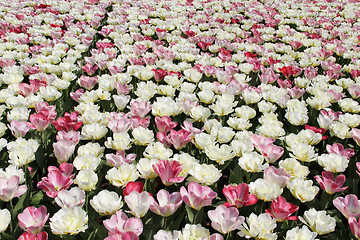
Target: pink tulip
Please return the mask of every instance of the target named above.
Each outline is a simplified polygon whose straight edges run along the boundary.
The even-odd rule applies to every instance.
[[[171,140],[169,137],[170,136],[165,133],[167,132],[161,132],[161,131],[157,133],[156,136],[156,137],[159,141],[160,142],[167,147],[170,147],[172,145]]]
[[[125,196],[129,195],[132,191],[136,191],[140,193],[143,191],[143,186],[144,186],[142,182],[138,181],[140,182],[133,182],[131,181],[127,183],[126,186],[123,190],[123,195]]]
[[[272,200],[271,207],[270,209],[266,209],[265,212],[269,214],[278,221],[291,220],[298,220],[298,216],[289,216],[298,210],[299,208],[298,206],[291,204],[293,203],[286,202],[285,198],[279,195],[276,199]]]
[[[211,205],[212,201],[217,195],[217,193],[213,191],[210,187],[204,186],[201,185],[196,182],[191,182],[188,186],[188,191],[184,186],[180,188],[180,191],[181,197],[185,204],[186,204],[194,209],[198,210],[205,206],[207,206]]]
[[[170,130],[169,138],[170,138],[172,145],[178,150],[179,150],[184,147],[188,143],[191,141],[191,136],[190,138],[191,133],[183,129],[182,129],[178,131],[172,130]]]
[[[255,204],[258,200],[256,196],[253,194],[249,194],[249,188],[247,184],[246,183],[242,183],[236,186],[231,184],[223,187],[222,192],[228,201],[224,203],[224,206],[228,207],[232,207],[233,206],[237,208],[238,208]]]
[[[43,177],[39,183],[38,181],[37,187],[45,191],[47,196],[51,198],[55,198],[62,189],[68,189],[73,182],[72,177],[73,179],[73,175],[71,174],[73,170],[73,164],[63,163],[58,168],[51,166],[48,167],[48,173],[47,177]]]
[[[52,121],[52,123],[58,131],[65,131],[67,132],[75,130],[73,131],[75,131],[79,129],[82,125],[82,124],[81,120],[79,123],[78,119],[79,113],[75,111],[70,114],[70,113],[65,112],[64,117],[59,117],[56,121]]]
[[[131,109],[130,113],[134,115],[135,116],[139,116],[140,118],[144,118],[151,109],[150,103],[146,101],[142,102],[135,101],[130,104],[131,105]]]
[[[218,49],[220,50],[218,56],[223,62],[225,62],[231,60],[232,56],[231,54],[231,50],[227,50],[223,48]]]
[[[19,186],[20,180],[19,176],[14,175],[9,178],[1,177],[0,180],[0,200],[6,202],[7,202],[14,198],[14,197],[18,197],[25,193],[27,191],[27,187],[28,186],[24,185]]]
[[[108,118],[109,121],[108,126],[112,131],[113,132],[121,132],[126,131],[126,132],[131,128],[133,123],[132,122],[131,120],[127,118],[129,116],[125,115],[116,115],[111,113],[111,117]]]
[[[98,80],[98,77],[97,76],[93,77],[88,77],[83,75],[83,76],[80,77],[79,81],[79,85],[87,90],[91,90],[94,87]]]
[[[58,163],[60,163],[67,162],[71,156],[74,152],[75,148],[75,144],[71,141],[64,141],[64,140],[62,141],[54,142],[53,145],[53,150],[54,154],[57,159]]]
[[[69,190],[66,190],[64,189],[60,191],[55,199],[56,204],[62,208],[66,208],[81,207],[85,204],[85,191],[77,187],[74,187]]]
[[[230,207],[228,208],[222,205],[219,205],[215,210],[209,211],[208,210],[208,215],[211,221],[211,226],[216,230],[223,234],[226,234],[232,231],[237,230],[238,230],[241,225],[244,221],[246,219],[242,216],[239,216],[239,211],[234,207]]]
[[[155,73],[154,78],[157,82],[159,82],[165,78],[167,74],[167,71],[162,69],[153,69],[151,70]]]
[[[169,116],[157,117],[156,115],[155,119],[155,123],[157,127],[160,132],[169,132],[169,131],[177,126],[177,122],[172,122],[170,117]]]
[[[348,222],[350,227],[351,231],[356,238],[359,239],[360,239],[360,218],[358,222],[354,216],[349,216]]]
[[[120,235],[126,232],[132,232],[136,234],[138,236],[140,236],[143,230],[143,225],[140,219],[139,218],[131,217],[133,218],[128,218],[126,214],[120,210],[118,211],[117,211],[115,215],[112,215],[110,219],[104,220],[103,223],[106,229],[109,230],[109,236],[114,236],[112,235],[120,234]]]
[[[117,151],[116,154],[106,154],[105,157],[108,164],[114,167],[117,167],[124,163],[131,163],[135,160],[136,156],[136,154],[127,154],[125,157],[125,151]]]
[[[163,189],[162,189],[157,193],[157,197],[158,203],[154,200],[150,206],[150,210],[154,213],[164,217],[167,217],[173,214],[181,205],[183,201],[182,202],[181,196],[179,192],[174,192],[170,194],[169,192]]]
[[[79,89],[74,92],[70,92],[70,94],[69,94],[72,99],[77,102],[80,102],[80,97],[84,94],[84,90],[80,88],[81,89]]]
[[[163,160],[159,160],[159,163],[155,164],[152,165],[152,166],[154,170],[159,176],[161,180],[164,185],[169,186],[175,183],[178,183],[184,181],[184,177],[178,177],[179,173],[182,171],[183,167],[179,162],[175,161]]]
[[[291,176],[282,168],[276,168],[273,166],[269,166],[264,172],[264,179],[270,182],[274,183],[278,185],[282,188],[284,188],[287,184],[290,179]]]
[[[39,112],[41,113],[35,113],[31,114],[29,118],[30,122],[31,123],[27,123],[27,126],[33,129],[35,129],[41,132],[45,130],[49,125],[51,121],[51,120],[48,115],[44,112]]]
[[[58,131],[56,136],[56,140],[59,141],[71,141],[76,145],[77,145],[80,139],[79,140],[80,134],[80,132],[72,131],[67,132],[65,131]]]
[[[272,163],[276,162],[283,154],[285,149],[280,146],[275,145],[271,143],[266,145],[262,144],[258,145],[257,147],[258,149],[262,154],[265,158],[267,162]]]
[[[56,110],[56,106],[52,105],[50,105],[46,102],[35,103],[35,109],[36,113],[38,113],[42,112],[46,115],[47,115],[50,120],[54,120],[56,118],[57,114],[55,108]]]
[[[329,153],[334,153],[339,155],[344,156],[349,159],[351,157],[355,155],[355,153],[354,149],[348,148],[346,149],[345,150],[343,145],[339,143],[334,143],[332,146],[328,144],[326,145],[326,149],[328,152]]]
[[[30,232],[26,232],[21,235],[18,239],[19,240],[47,240],[48,238],[48,234],[44,231],[36,234]]]
[[[256,135],[254,134],[250,136],[250,139],[254,146],[258,149],[259,145],[266,145],[271,144],[276,140],[274,139],[269,137],[269,138],[266,137],[262,135]]]
[[[117,93],[118,95],[125,94],[125,95],[130,93],[131,89],[132,91],[132,87],[131,85],[123,84],[119,82],[117,82],[115,83],[115,87],[117,91]]]
[[[140,126],[144,128],[147,128],[148,127],[150,123],[150,119],[149,117],[143,118],[142,118],[139,116],[132,116],[131,119],[131,129],[134,129]]]
[[[38,234],[43,228],[45,224],[49,217],[49,214],[47,214],[47,210],[45,206],[40,206],[42,207],[37,208],[30,206],[25,209],[22,213],[18,214],[17,218],[18,218],[19,222],[19,226],[25,231],[30,232],[34,234]]]
[[[356,128],[353,128],[351,131],[351,136],[352,134],[353,140],[358,144],[356,145],[360,146],[360,130]]]
[[[299,49],[302,45],[302,42],[298,41],[291,41],[290,44],[294,50],[295,50]]]
[[[305,89],[303,88],[297,87],[299,86],[294,86],[293,88],[289,89],[288,90],[289,95],[294,99],[298,99],[305,93]]]
[[[359,217],[360,215],[360,201],[357,196],[353,194],[348,194],[350,195],[346,195],[345,198],[341,197],[339,197],[333,200],[333,203],[336,208],[347,218],[349,218],[349,216]]]
[[[82,70],[85,72],[89,75],[90,75],[90,76],[94,74],[98,68],[98,66],[97,65],[93,65],[89,63],[85,64],[83,67],[82,65]]]
[[[9,129],[10,129],[13,136],[17,138],[22,137],[24,137],[29,130],[31,129],[27,124],[25,121],[18,121],[12,120],[10,124],[7,125]]]
[[[108,237],[103,240],[137,240],[140,238],[133,232],[125,232],[121,233],[118,233]]]
[[[124,68],[125,67],[113,65],[108,64],[110,63],[108,61],[107,67],[109,71],[112,76],[118,74],[116,73],[120,73],[123,72]],[[109,57],[111,58],[114,56]],[[119,83],[118,81],[117,83]],[[119,92],[118,94],[120,94]],[[115,86],[116,88],[116,85]]]
[[[192,137],[196,134],[198,134],[202,133],[205,129],[205,127],[204,127],[200,129],[194,127],[192,122],[186,121],[184,121],[183,123],[183,127],[182,125],[181,128],[191,133],[191,137]]]
[[[319,176],[316,176],[314,177],[320,185],[321,189],[325,190],[328,194],[333,194],[337,192],[341,192],[347,189],[349,187],[342,187],[346,179],[345,175],[338,175],[334,180],[334,176],[333,173],[327,171],[323,171],[322,174],[323,179]]]

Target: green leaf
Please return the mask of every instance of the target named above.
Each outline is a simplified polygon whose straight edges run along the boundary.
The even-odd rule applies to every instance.
[[[192,223],[194,220],[194,216],[193,209],[187,205],[185,207],[187,214],[188,220]]]
[[[2,233],[2,237],[0,234],[1,238],[1,239],[8,240],[15,240],[15,238],[11,235],[6,233]]]
[[[44,196],[44,193],[41,191],[40,191],[36,193],[31,196],[31,205],[36,205],[40,204],[40,203]]]

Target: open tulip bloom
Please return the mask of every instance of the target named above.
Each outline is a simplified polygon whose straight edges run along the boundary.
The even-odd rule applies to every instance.
[[[41,240],[77,239],[82,240],[107,239],[207,239],[211,240],[234,239],[359,239],[360,198],[358,188],[360,176],[360,0],[283,0],[271,1],[249,0],[184,0],[180,1],[84,0],[35,1],[9,0],[0,3],[0,239]]]

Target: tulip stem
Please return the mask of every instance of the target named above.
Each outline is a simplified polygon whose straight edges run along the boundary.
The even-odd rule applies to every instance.
[[[163,217],[163,229],[166,230],[167,226],[167,217]]]
[[[229,232],[228,234],[227,232],[226,239],[227,240],[231,239],[231,232]]]

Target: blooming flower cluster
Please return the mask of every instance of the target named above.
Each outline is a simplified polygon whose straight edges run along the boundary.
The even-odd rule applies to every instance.
[[[53,0],[27,1],[11,0],[0,2],[0,239],[11,239],[159,239],[271,239],[360,238],[360,204],[358,187],[360,172],[359,150],[360,144],[360,8],[357,0],[298,1],[216,0],[139,1],[121,0]]]

